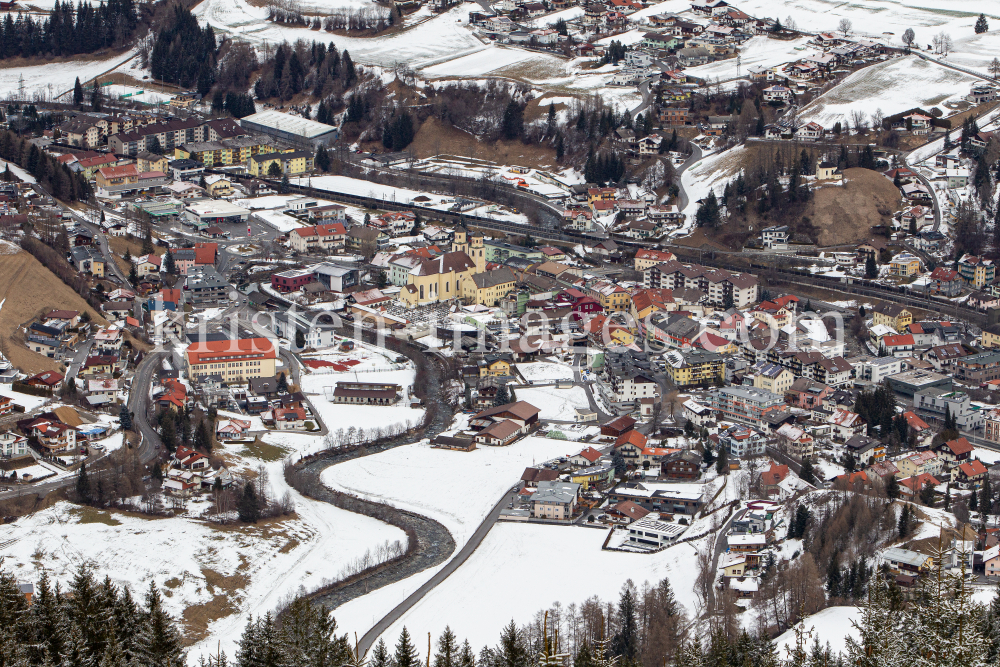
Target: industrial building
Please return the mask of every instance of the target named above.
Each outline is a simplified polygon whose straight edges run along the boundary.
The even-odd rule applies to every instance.
[[[293,115],[273,110],[265,110],[240,119],[240,126],[249,131],[259,132],[302,148],[314,150],[320,145],[327,145],[337,138],[338,130],[333,126]]]
[[[201,200],[192,202],[185,207],[185,221],[190,225],[200,230],[210,226],[222,223],[245,223],[250,215],[250,211],[241,207],[223,200]]]

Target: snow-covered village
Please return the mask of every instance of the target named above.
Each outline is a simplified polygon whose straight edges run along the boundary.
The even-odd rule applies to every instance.
[[[1000,8],[994,3],[693,0],[0,0],[0,667],[711,667],[983,666],[1000,664],[1000,41]]]

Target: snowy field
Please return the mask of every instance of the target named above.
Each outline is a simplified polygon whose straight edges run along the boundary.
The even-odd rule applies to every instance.
[[[386,631],[384,638],[391,647],[405,625],[414,637],[429,632],[436,638],[448,623],[460,639],[468,639],[473,647],[497,644],[501,628],[513,618],[518,625],[530,622],[536,612],[559,602],[564,608],[571,603],[578,604],[593,595],[616,602],[622,585],[629,577],[641,588],[643,581],[655,583],[666,577],[670,578],[679,602],[692,612],[695,604],[693,588],[690,583],[695,577],[695,554],[702,541],[681,544],[654,555],[635,554],[600,550],[608,532],[591,528],[498,523],[464,565],[432,591]],[[553,565],[567,562],[569,556],[573,569],[600,574],[587,578],[554,575]]]
[[[467,27],[469,10],[478,6],[466,4],[417,24],[407,30],[378,38],[346,37],[302,27],[283,26],[266,20],[267,10],[265,6],[255,7],[244,0],[206,0],[192,10],[202,25],[209,24],[218,32],[227,33],[255,44],[288,42],[293,43],[298,39],[323,41],[334,44],[338,49],[349,51],[355,63],[389,66],[404,62],[415,69],[436,62],[454,58],[486,48]],[[307,0],[306,4],[323,2],[325,0]]]
[[[17,96],[23,80],[24,98],[42,101],[53,100],[68,91],[72,91],[76,77],[84,82],[117,67],[134,56],[134,52],[128,52],[111,59],[95,61],[75,61],[32,66],[0,69],[0,96]]]
[[[35,396],[7,389],[0,392],[0,396],[8,397],[16,404],[24,407],[27,413],[46,403],[50,399],[46,397]]]
[[[805,628],[807,632],[811,630],[813,636],[817,636],[822,646],[829,643],[834,656],[846,652],[846,637],[851,636],[857,637],[857,630],[852,626],[852,621],[860,621],[861,614],[859,608],[850,606],[838,606],[825,609],[811,616],[805,618]],[[783,659],[788,657],[788,649],[795,647],[795,629],[790,629],[774,640],[779,656]],[[808,645],[812,645],[812,639],[807,639]]]
[[[846,123],[852,111],[859,110],[869,115],[877,108],[887,116],[919,106],[930,112],[937,105],[946,116],[953,112],[943,105],[947,101],[958,101],[967,94],[972,83],[979,81],[974,77],[913,56],[908,56],[873,65],[851,74],[844,81],[803,108],[797,117],[803,122],[815,121],[828,128],[839,121]]]
[[[421,73],[429,77],[472,77],[485,75],[508,66],[544,57],[544,55],[525,50],[500,46],[492,46],[483,50],[424,68]]]
[[[772,39],[767,36],[758,36],[750,39],[740,47],[741,62],[739,75],[746,76],[751,66],[771,67],[795,61],[811,51],[804,45],[811,39],[806,36],[795,40],[784,40]],[[685,70],[685,74],[710,81],[731,79],[737,76],[737,58],[728,58]]]
[[[395,448],[389,451],[350,461],[327,469],[323,474],[323,482],[331,488],[368,498],[375,499],[437,519],[450,530],[459,547],[464,544],[504,493],[518,482],[525,467],[566,455],[567,443],[538,437],[527,437],[508,447],[484,447],[467,453],[433,448],[426,444],[418,443]]]
[[[576,386],[566,389],[561,389],[551,386],[532,388],[519,388],[515,390],[517,400],[525,400],[540,410],[540,418],[546,420],[575,421],[576,413],[576,408],[587,409],[589,405],[585,389],[581,386]]]
[[[422,419],[424,410],[409,407],[408,399],[415,377],[415,371],[411,364],[396,364],[376,348],[366,345],[358,345],[355,350],[348,352],[326,351],[316,354],[304,355],[302,359],[334,363],[338,366],[322,366],[300,376],[301,391],[306,394],[315,410],[331,432],[341,429],[382,427],[398,424],[417,424]],[[400,403],[390,406],[345,405],[332,403],[329,399],[338,381],[380,382],[395,383],[402,387]],[[345,369],[344,361],[352,364]]]
[[[699,200],[707,196],[710,190],[714,190],[716,195],[720,197],[727,181],[736,176],[741,166],[743,146],[737,146],[726,151],[709,155],[687,168],[682,174],[682,183],[684,190],[688,197],[688,203],[683,212],[686,216],[685,225],[674,232],[675,236],[689,232],[693,228]]]
[[[515,365],[517,371],[529,382],[536,383],[552,382],[562,380],[573,380],[574,376],[573,368],[567,365],[558,363],[538,362],[520,363]]]
[[[245,621],[244,613],[273,608],[281,596],[294,592],[301,585],[318,588],[324,577],[333,576],[351,560],[386,541],[406,540],[402,531],[375,520],[297,497],[299,517],[267,527],[216,528],[197,520],[182,517],[149,519],[79,508],[63,502],[4,527],[4,541],[14,540],[1,550],[5,566],[21,581],[36,581],[44,568],[55,581],[67,582],[81,563],[93,563],[98,580],[107,575],[117,584],[128,585],[137,599],[152,580],[165,589],[164,604],[169,613],[180,619],[187,607],[227,601],[233,615],[214,622],[208,629],[214,639],[205,641],[202,649],[214,651],[219,640],[230,655]],[[280,464],[271,471],[271,481],[281,494]],[[186,625],[186,632],[205,632],[204,625]],[[195,661],[199,652],[197,645],[192,651]]]

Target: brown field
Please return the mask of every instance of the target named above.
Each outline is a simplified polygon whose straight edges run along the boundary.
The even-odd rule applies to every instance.
[[[123,259],[126,249],[135,257],[143,255],[142,250],[142,241],[133,237],[109,236],[108,241],[111,250],[115,255],[115,260],[121,270],[127,275],[130,269],[129,264]],[[162,246],[154,246],[154,254],[159,256],[164,254],[165,250]]]
[[[556,164],[554,149],[537,144],[527,145],[520,142],[512,142],[498,141],[493,144],[484,144],[472,136],[456,128],[443,125],[435,118],[429,118],[420,126],[413,143],[408,149],[414,152],[417,157],[425,158],[443,154],[471,157],[509,165],[514,164],[532,168],[553,168]]]
[[[24,372],[36,373],[45,370],[59,370],[60,364],[54,360],[28,350],[23,344],[23,335],[17,332],[21,326],[29,323],[34,318],[52,309],[64,309],[89,312],[96,323],[107,324],[106,320],[90,307],[87,303],[33,257],[25,252],[21,251],[13,255],[0,256],[0,300],[4,301],[0,312],[0,349],[15,366]]]
[[[847,169],[844,175],[844,185],[823,187],[814,191],[814,196],[805,214],[809,217],[819,232],[817,242],[818,246],[834,246],[861,240],[870,235],[871,227],[887,223],[900,204],[900,196],[897,188],[879,172],[858,168]]]

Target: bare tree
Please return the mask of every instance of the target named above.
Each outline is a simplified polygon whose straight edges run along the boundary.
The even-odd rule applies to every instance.
[[[885,119],[884,113],[881,108],[877,108],[871,115],[871,126],[874,131],[879,132],[883,129],[884,117]]]
[[[904,32],[902,36],[902,40],[907,49],[911,48],[915,40],[915,34],[912,28],[907,28]]]
[[[952,39],[948,33],[941,33],[941,52],[943,56],[947,56],[953,48],[953,43]]]
[[[852,22],[846,18],[842,18],[838,25],[838,29],[842,32],[845,37],[851,33],[852,29]]]
[[[699,609],[703,610],[708,608],[708,604],[711,598],[715,575],[713,567],[712,550],[711,543],[703,550],[697,550],[696,559],[697,575],[695,585],[695,592]]]
[[[1000,77],[1000,59],[995,57],[991,62],[988,67],[990,73],[993,78],[997,78]]]
[[[867,130],[867,114],[859,109],[853,109],[850,114],[850,123],[855,133],[862,134]]]

